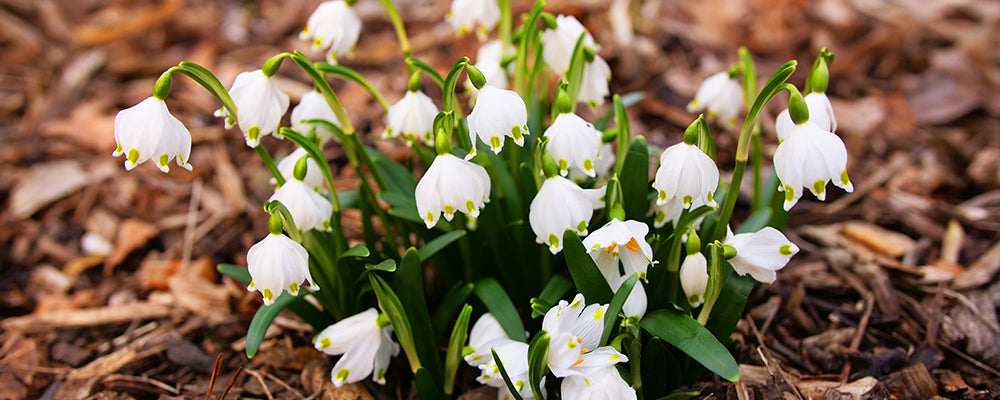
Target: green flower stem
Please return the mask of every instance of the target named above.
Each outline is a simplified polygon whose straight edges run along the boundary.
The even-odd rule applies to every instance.
[[[630,317],[625,323],[631,336],[633,337],[629,344],[628,350],[628,354],[631,379],[631,387],[636,390],[639,400],[643,398],[641,371],[642,338],[638,322],[633,318]]]
[[[759,94],[757,94],[754,101],[742,126],[736,153],[734,171],[732,177],[718,222],[715,229],[714,235],[706,239],[717,240],[723,239],[736,202],[749,156],[753,127],[757,122],[761,111],[766,103],[777,93],[781,90],[784,83],[795,70],[797,62],[793,60],[782,65],[769,79]]]
[[[356,134],[355,128],[348,118],[344,109],[338,99],[332,88],[315,66],[310,60],[299,51],[295,51],[295,53],[290,56],[313,81],[315,86],[320,90],[327,102],[336,116],[341,129],[345,135],[351,136]]]
[[[523,30],[519,45],[515,68],[515,87],[517,92],[524,98],[529,98],[528,63],[529,46],[535,45],[538,30],[536,26],[536,22],[540,15],[545,5],[545,0],[538,0],[529,13],[524,23]]]
[[[623,102],[620,95],[616,94],[613,97],[614,112],[618,127],[618,145],[615,170],[615,174],[621,174],[624,164],[624,160],[630,145],[631,137],[628,116]]]
[[[260,143],[254,148],[254,149],[260,157],[263,162],[265,166],[274,178],[276,179],[278,186],[284,185],[286,181],[285,179],[279,171],[275,162],[265,147]]]
[[[512,18],[511,13],[510,0],[498,0],[498,5],[501,12],[498,28],[498,34],[501,41],[501,58],[512,45],[511,33],[512,29]]]
[[[379,0],[389,16],[397,36],[400,46],[405,58],[409,58],[411,55],[411,49],[403,22],[396,8],[391,0]],[[410,64],[407,64],[408,73],[412,72]]]
[[[721,293],[722,285],[722,264],[724,259],[723,248],[720,242],[716,242],[707,246],[710,253],[709,270],[709,280],[706,292],[705,302],[700,311],[697,320],[702,326],[706,325],[710,315]]]
[[[751,161],[753,177],[753,189],[751,201],[751,212],[755,212],[759,210],[761,206],[762,188],[762,175],[761,177],[763,155],[761,145],[761,130],[759,121],[755,121],[752,130],[752,146]],[[750,99],[755,97],[757,93],[757,88],[755,66],[750,53],[748,49],[741,46],[738,52],[740,59],[739,67],[743,75],[744,99]]]

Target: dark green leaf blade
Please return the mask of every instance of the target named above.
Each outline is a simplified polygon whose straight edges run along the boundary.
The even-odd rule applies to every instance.
[[[565,256],[567,266],[577,290],[584,295],[588,303],[597,303],[606,304],[611,301],[613,294],[605,278],[586,250],[579,236],[571,230],[567,230],[563,236],[563,252]]]
[[[526,340],[524,327],[515,307],[506,292],[497,281],[492,278],[485,278],[475,283],[474,292],[476,295],[489,310],[497,320],[511,339],[522,342]]]
[[[739,369],[737,363],[729,352],[712,333],[688,315],[671,309],[660,309],[647,314],[639,324],[652,335],[660,338],[676,347],[713,372],[730,381],[735,382],[739,377]]]

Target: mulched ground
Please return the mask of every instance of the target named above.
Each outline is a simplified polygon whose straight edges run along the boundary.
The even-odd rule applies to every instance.
[[[318,2],[305,0],[217,1],[0,0],[0,166],[0,330],[0,398],[106,399],[203,398],[215,375],[213,399],[232,383],[228,398],[372,398],[410,398],[413,388],[390,375],[389,386],[356,385],[340,391],[329,390],[329,360],[309,347],[312,330],[293,316],[280,316],[257,358],[245,359],[242,337],[260,298],[214,272],[217,262],[245,264],[245,250],[267,232],[261,203],[272,191],[267,174],[236,130],[226,131],[211,114],[218,103],[189,80],[176,78],[169,106],[193,134],[192,173],[174,168],[166,175],[147,164],[126,174],[119,159],[112,159],[114,113],[147,97],[158,74],[183,59],[198,62],[216,72],[227,85],[239,71],[255,69],[271,54],[308,47],[296,35]],[[1000,397],[1000,284],[995,277],[1000,259],[1000,3],[990,0],[865,2],[844,0],[710,0],[694,2],[554,0],[546,10],[577,16],[594,34],[614,71],[613,92],[645,91],[645,99],[630,110],[633,130],[661,148],[676,142],[693,116],[683,109],[702,79],[734,62],[738,45],[753,51],[762,75],[789,59],[799,59],[802,70],[791,79],[800,84],[813,57],[824,45],[836,53],[830,88],[856,191],[848,196],[834,189],[825,203],[805,200],[795,207],[786,232],[802,249],[773,285],[756,289],[732,345],[744,379],[733,385],[707,375],[693,388],[710,397],[739,399],[954,398],[986,399]],[[354,58],[341,61],[363,72],[393,102],[405,88],[404,69],[386,16],[375,1],[361,0],[356,7],[366,26]],[[417,57],[441,69],[478,48],[474,37],[457,38],[443,21],[446,2],[398,0]],[[341,85],[337,91],[360,132],[380,133],[386,124],[382,112],[357,85]],[[279,85],[296,99],[311,86],[289,66],[281,70]],[[736,134],[715,128],[720,160],[732,159]],[[765,152],[774,151],[773,117],[778,106],[765,111]],[[264,139],[277,155],[289,153],[292,143]],[[338,189],[356,185],[350,170],[338,174]],[[110,255],[86,255],[83,247],[110,245]],[[376,142],[388,154],[406,154],[396,143]],[[348,233],[360,231],[357,215],[344,218]],[[489,391],[472,390],[466,398],[493,398]],[[472,370],[464,370],[464,388],[473,388]],[[344,161],[337,148],[326,153],[335,163]],[[531,5],[515,0],[517,10]]]

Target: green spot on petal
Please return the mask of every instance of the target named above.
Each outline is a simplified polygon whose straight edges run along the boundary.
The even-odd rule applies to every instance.
[[[595,313],[594,316],[594,320],[599,320],[603,317],[604,313],[604,309],[602,308],[598,308]]]
[[[560,172],[562,172],[567,171],[568,167],[568,162],[564,159],[559,159],[559,166]]]
[[[795,196],[795,189],[789,185],[785,185],[785,202],[791,202],[794,200]]]
[[[685,195],[682,200],[685,207],[686,207],[690,206],[693,202],[693,197],[690,195]]]
[[[158,164],[162,167],[166,167],[169,160],[169,156],[166,154],[161,154],[159,158],[158,159]]]
[[[850,184],[850,180],[848,175],[846,169],[840,174],[840,180],[843,185],[847,185]]]
[[[658,194],[658,200],[661,202],[666,201],[666,193],[664,190],[660,190]]]
[[[332,343],[330,339],[328,338],[323,338],[320,342],[320,344],[321,348],[325,349],[332,345]]]
[[[522,129],[518,126],[514,126],[511,130],[512,137],[516,140],[521,140],[523,137]]]
[[[475,204],[472,200],[467,200],[466,203],[467,214],[471,214],[475,212],[476,209]]]
[[[140,156],[139,152],[137,149],[133,148],[129,150],[127,155],[127,159],[130,163],[135,164]]]
[[[792,246],[790,244],[786,244],[779,247],[779,253],[785,256],[790,256],[794,254],[792,250]]]
[[[709,203],[714,203],[714,197],[712,192],[710,190],[707,194],[707,199]]]
[[[335,380],[340,381],[346,381],[349,375],[349,369],[345,368],[343,368],[337,372]]]
[[[550,234],[549,239],[549,244],[551,248],[558,248],[559,246],[559,238],[554,234]]]
[[[426,222],[429,223],[433,222],[434,218],[434,214],[429,211],[428,210],[426,217]]]
[[[580,221],[580,222],[577,226],[577,231],[582,233],[587,231],[587,228],[586,221]]]
[[[444,207],[444,211],[446,215],[450,217],[450,216],[454,215],[454,207],[450,205],[445,205]]]
[[[585,170],[589,172],[594,170],[593,165],[593,163],[591,159],[585,159],[583,165]]]
[[[289,292],[293,294],[297,293],[299,289],[298,285],[296,282],[292,282],[289,286]]]
[[[496,149],[501,147],[502,143],[501,139],[497,136],[492,136],[490,139],[490,144],[492,149]]]
[[[256,126],[254,126],[248,129],[248,138],[255,141],[259,139],[260,133],[260,128]]]
[[[826,181],[822,180],[818,180],[813,184],[813,188],[816,194],[823,194],[825,190],[825,187]]]
[[[655,222],[659,224],[660,223],[664,222],[666,218],[666,214],[665,212],[661,210],[657,210],[655,216]]]
[[[265,288],[263,291],[263,296],[264,300],[270,302],[273,298],[273,294],[269,288]]]
[[[321,47],[323,42],[321,38],[315,38],[313,41],[313,46],[317,47]]]

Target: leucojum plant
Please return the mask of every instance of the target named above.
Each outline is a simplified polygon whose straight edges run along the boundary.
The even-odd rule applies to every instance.
[[[770,284],[798,249],[780,232],[788,211],[807,190],[824,200],[827,183],[852,191],[846,169],[847,153],[825,92],[832,55],[824,49],[812,65],[803,91],[786,82],[797,66],[792,60],[775,70],[759,90],[752,56],[743,48],[735,65],[706,79],[689,105],[691,111],[707,110],[685,129],[682,140],[659,153],[659,168],[651,175],[649,157],[658,153],[630,128],[625,108],[642,95],[609,96],[610,70],[592,36],[575,17],[546,14],[541,0],[525,15],[512,19],[509,1],[456,0],[446,18],[460,34],[473,30],[482,41],[496,28],[496,40],[483,44],[474,63],[463,56],[445,74],[412,56],[403,22],[390,0],[379,0],[394,24],[408,73],[408,91],[387,96],[401,99],[392,105],[362,75],[334,60],[352,51],[362,26],[349,1],[335,0],[320,4],[300,35],[318,50],[329,49],[325,61],[315,62],[299,52],[275,54],[259,69],[239,74],[228,91],[209,70],[188,61],[166,70],[154,85],[153,96],[117,114],[115,122],[116,155],[124,155],[127,170],[150,159],[165,172],[171,160],[189,170],[190,134],[165,105],[175,72],[190,77],[217,98],[226,127],[237,125],[272,175],[277,188],[267,203],[269,234],[247,251],[247,267],[221,264],[219,270],[260,293],[264,303],[248,326],[246,354],[253,357],[275,315],[286,308],[316,328],[315,349],[339,357],[330,375],[336,385],[369,379],[384,385],[392,359],[406,359],[394,379],[413,380],[420,399],[441,399],[455,395],[457,371],[463,361],[481,371],[477,382],[498,388],[499,399],[658,398],[710,371],[728,380],[738,379],[738,366],[726,347],[755,282]],[[401,164],[365,144],[376,132],[357,132],[329,81],[338,78],[363,86],[386,111],[387,129],[378,134],[412,146],[411,159]],[[764,105],[782,90],[789,93],[788,108],[777,118],[778,145],[769,177],[764,174],[759,116]],[[721,181],[708,119],[735,128],[746,99],[746,114],[740,126],[732,179]],[[291,112],[290,126],[280,125],[290,103],[273,78],[286,60],[307,74],[314,86]],[[338,190],[322,148],[340,145],[361,183],[357,190]],[[746,220],[733,231],[731,220],[748,163],[752,180]],[[293,141],[299,148],[276,163],[264,145],[268,135]],[[350,207],[360,210],[363,233],[358,239],[344,236],[341,213]],[[438,85],[444,96],[434,100],[423,92],[425,85]],[[458,84],[461,80],[472,101],[469,113]],[[580,114],[600,116],[588,122]]]

